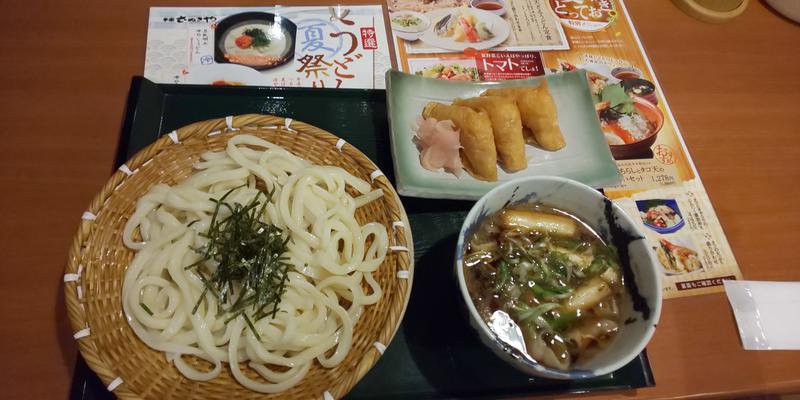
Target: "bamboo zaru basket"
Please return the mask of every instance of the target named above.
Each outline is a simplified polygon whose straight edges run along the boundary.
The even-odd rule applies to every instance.
[[[64,277],[66,304],[73,331],[82,355],[88,364],[115,395],[124,399],[184,399],[188,398],[231,399],[279,398],[288,399],[340,398],[346,394],[378,360],[399,326],[409,299],[413,274],[413,245],[409,223],[399,198],[391,184],[372,161],[354,147],[328,132],[304,123],[274,116],[250,114],[194,123],[162,137],[138,153],[115,172],[84,213],[78,230],[71,245]],[[193,165],[205,151],[222,151],[230,137],[244,133],[256,136],[278,145],[314,164],[337,166],[383,190],[385,196],[358,209],[356,219],[361,224],[371,221],[379,222],[388,230],[390,250],[374,276],[384,292],[379,302],[365,308],[354,330],[353,346],[343,362],[330,370],[315,362],[302,381],[285,392],[267,395],[251,391],[237,383],[225,366],[220,376],[208,382],[190,381],[167,361],[163,353],[152,349],[139,340],[128,324],[122,308],[121,293],[124,274],[135,253],[122,243],[122,228],[135,209],[137,199],[158,183],[175,185],[193,173]],[[252,378],[262,379],[243,362],[241,368]],[[203,361],[185,357],[194,366],[203,366]]]

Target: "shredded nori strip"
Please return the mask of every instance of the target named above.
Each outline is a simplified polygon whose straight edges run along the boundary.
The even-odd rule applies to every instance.
[[[154,314],[143,302],[138,303],[140,304],[141,308],[151,316],[155,315]]]
[[[275,191],[268,193],[260,191],[248,204],[230,203],[224,201],[237,188],[233,188],[219,199],[209,199],[216,203],[208,231],[200,235],[208,239],[207,245],[194,250],[203,256],[200,260],[186,267],[186,269],[194,269],[205,287],[192,312],[196,312],[206,294],[210,293],[217,298],[223,311],[229,313],[226,323],[242,315],[248,326],[259,340],[261,340],[253,323],[267,316],[274,317],[277,312],[280,300],[285,291],[290,267],[284,254],[287,250],[289,237],[284,238],[282,230],[274,225],[263,222],[261,218]],[[208,272],[205,265],[210,262],[218,266],[213,273]],[[220,214],[223,209],[229,210],[230,215],[220,220]],[[246,310],[253,308],[252,319],[247,315]],[[224,305],[231,303],[230,307],[224,310]],[[238,293],[234,293],[234,286],[238,287]]]

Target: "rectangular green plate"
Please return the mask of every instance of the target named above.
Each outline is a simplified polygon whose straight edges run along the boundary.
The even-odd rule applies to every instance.
[[[499,183],[517,178],[529,176],[555,175],[573,179],[597,188],[618,184],[621,176],[603,134],[588,87],[586,73],[582,70],[541,77],[497,82],[472,82],[435,80],[392,70],[387,73],[388,110],[390,115],[392,150],[398,193],[409,196],[432,198],[477,199]],[[538,86],[542,81],[547,81],[549,91],[557,107],[559,125],[567,146],[555,151],[546,151],[530,145],[524,145],[526,156],[529,160],[527,168],[513,173],[507,173],[498,166],[498,182],[479,181],[465,172],[458,177],[443,171],[430,171],[421,166],[418,148],[412,141],[416,121],[427,103],[434,102],[449,104],[456,98],[478,97],[485,90],[495,88]]]
[[[402,198],[413,229],[416,265],[411,299],[402,324],[382,358],[350,393],[347,399],[395,399],[490,398],[612,389],[629,389],[655,385],[645,352],[618,372],[595,379],[577,382],[557,381],[529,377],[508,366],[480,343],[459,307],[457,287],[453,278],[453,253],[458,231],[472,202]],[[134,78],[128,102],[128,110],[118,150],[118,165],[162,134],[196,121],[246,113],[265,113],[291,117],[314,125],[338,135],[361,150],[389,175],[391,163],[384,91],[364,90],[342,90],[158,85],[141,78]],[[80,359],[75,370],[71,398],[87,400],[113,398],[97,378]]]

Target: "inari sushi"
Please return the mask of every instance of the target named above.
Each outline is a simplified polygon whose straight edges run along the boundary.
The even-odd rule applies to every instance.
[[[529,129],[536,143],[545,150],[554,151],[565,146],[565,142],[559,126],[556,106],[549,92],[547,82],[543,81],[538,87],[521,87],[490,89],[485,91],[481,96],[499,96],[514,99],[519,110],[523,126]],[[530,142],[530,137],[525,139]]]
[[[460,132],[459,137],[462,148],[461,153],[462,163],[467,171],[477,179],[487,181],[497,181],[497,156],[491,123],[486,111],[476,111],[469,107],[431,102],[426,105],[421,115],[426,118],[432,117],[438,120],[451,120]]]
[[[514,101],[507,98],[495,96],[486,96],[463,99],[456,99],[453,104],[473,108],[471,109],[485,111],[489,117],[493,128],[494,140],[500,164],[508,173],[521,170],[528,166],[524,148],[524,141],[520,113]]]

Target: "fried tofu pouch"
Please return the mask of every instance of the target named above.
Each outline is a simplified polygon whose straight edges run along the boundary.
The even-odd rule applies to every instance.
[[[497,181],[497,156],[491,123],[486,111],[476,111],[469,107],[431,102],[424,107],[422,114],[424,118],[432,117],[438,120],[451,120],[459,131],[459,137],[462,148],[460,152],[463,165],[470,174],[477,179],[485,181]]]
[[[514,172],[527,168],[528,164],[525,154],[521,120],[519,111],[513,99],[495,96],[485,96],[465,99],[455,99],[453,104],[472,108],[474,110],[483,111],[487,113],[492,124],[494,141],[501,167],[508,172]]]
[[[563,148],[566,144],[558,124],[558,118],[556,106],[549,91],[547,82],[543,81],[538,87],[521,87],[490,89],[485,91],[481,96],[499,96],[514,99],[521,115],[522,125],[529,129],[536,143],[545,150],[553,151]]]

